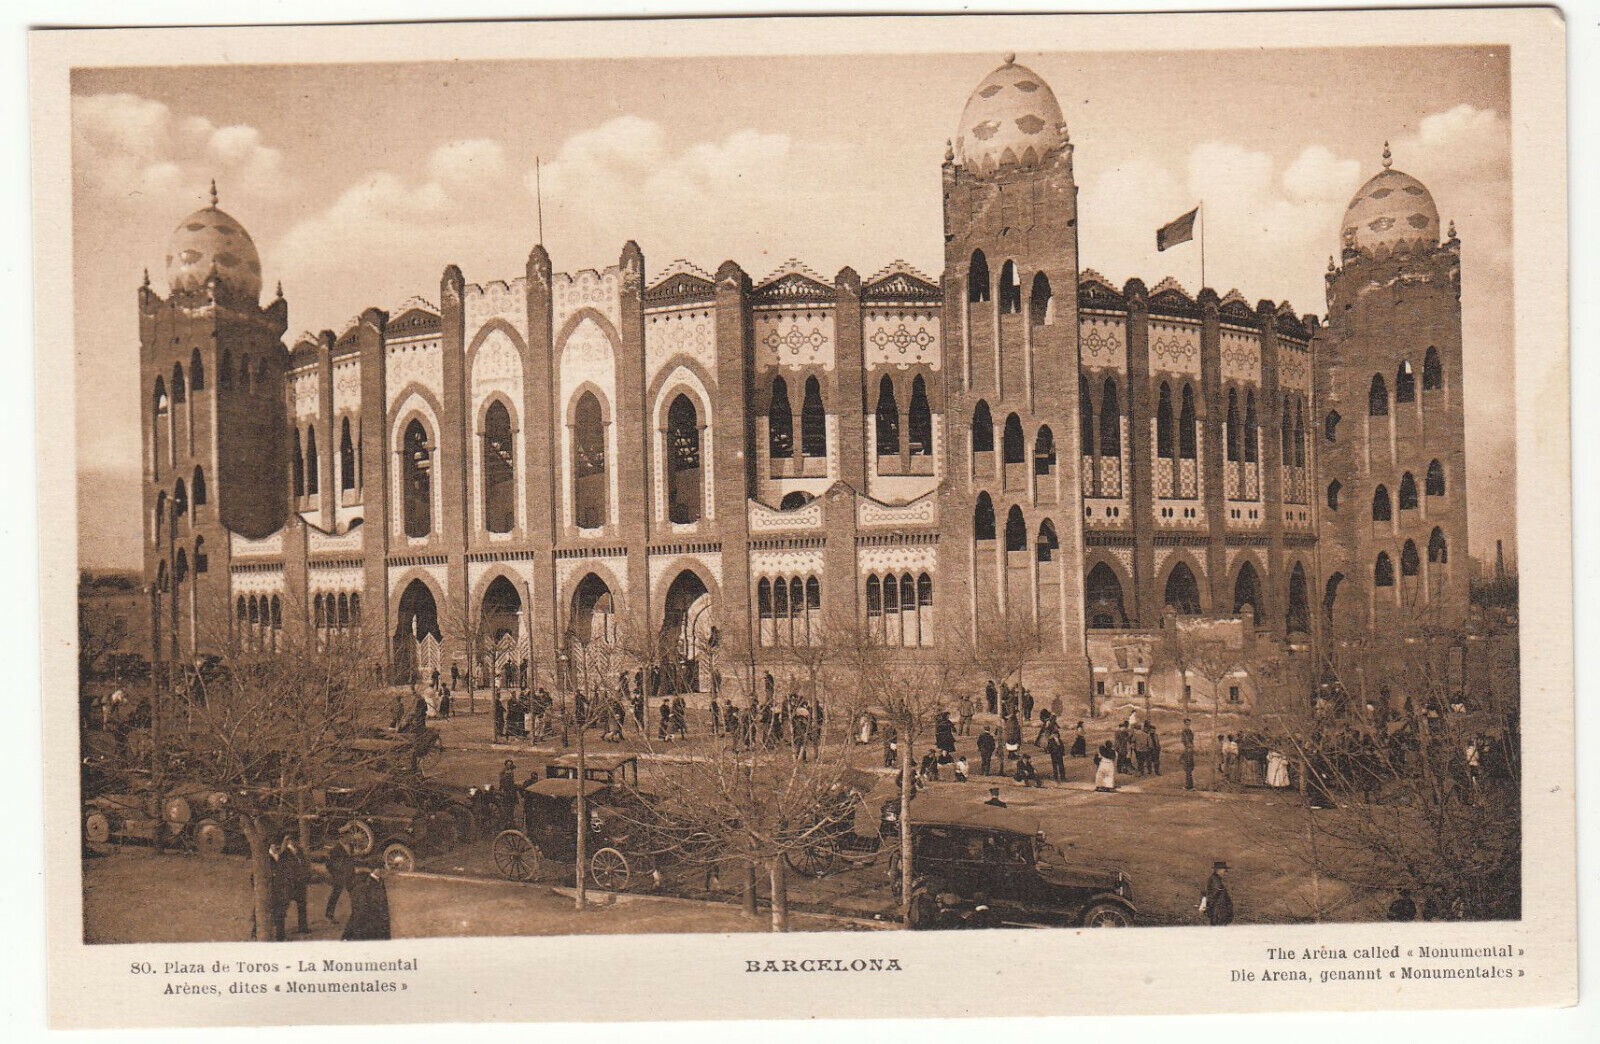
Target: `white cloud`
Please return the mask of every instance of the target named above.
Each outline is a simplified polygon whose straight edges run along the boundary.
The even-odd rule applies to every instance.
[[[186,194],[200,196],[211,178],[217,179],[226,192],[275,199],[285,195],[281,151],[264,143],[260,131],[246,124],[217,127],[205,116],[176,113],[164,103],[126,92],[74,96],[72,116],[75,175],[81,186],[111,201],[135,202],[148,195],[164,198]]]
[[[1284,170],[1281,182],[1289,202],[1344,206],[1360,183],[1361,163],[1354,159],[1339,159],[1324,145],[1312,145],[1306,147]]]

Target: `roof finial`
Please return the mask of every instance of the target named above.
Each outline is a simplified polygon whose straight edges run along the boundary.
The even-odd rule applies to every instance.
[[[1332,273],[1332,272],[1336,271],[1336,267],[1333,255],[1330,253],[1328,261],[1328,272]]]
[[[1449,240],[1455,240],[1457,237],[1456,225],[1452,217],[1449,223],[1447,233]]]
[[[1390,169],[1392,162],[1392,157],[1390,149],[1389,142],[1385,140],[1382,156],[1382,164],[1385,170]]]
[[[951,140],[947,139],[945,152],[944,153],[944,162],[949,163],[953,161],[954,157],[953,144]]]
[[[276,299],[283,299],[283,289],[281,279],[278,279],[276,287]]]
[[[143,288],[148,289],[151,284],[148,267],[145,267],[143,271],[143,282],[142,284]]]
[[[1016,60],[1016,54],[1013,52],[1009,52],[1004,55],[1004,64],[1009,66],[1015,64]]]
[[[217,206],[218,202],[218,195],[215,178],[212,178],[210,184],[210,202],[213,207]]]

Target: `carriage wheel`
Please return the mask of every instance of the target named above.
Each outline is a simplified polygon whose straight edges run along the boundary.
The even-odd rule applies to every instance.
[[[104,813],[99,811],[89,812],[84,821],[84,834],[85,840],[92,844],[104,844],[110,839],[111,827],[109,817]]]
[[[383,860],[385,868],[395,872],[410,873],[415,869],[415,857],[411,847],[401,842],[391,842],[383,848]]]
[[[357,819],[349,821],[340,828],[339,833],[346,836],[352,856],[360,858],[370,855],[376,847],[377,839],[370,825],[361,820]]]
[[[832,838],[821,837],[799,850],[785,853],[785,861],[795,871],[806,876],[819,879],[827,875],[833,868],[838,856],[838,846]]]
[[[189,801],[181,796],[174,795],[167,798],[162,807],[163,817],[166,822],[177,827],[181,827],[189,822],[192,815],[192,811]]]
[[[626,857],[615,848],[605,847],[597,851],[590,859],[590,878],[594,885],[603,890],[619,892],[625,889],[630,876],[630,869]]]
[[[539,849],[520,830],[504,830],[497,836],[492,846],[492,856],[497,872],[508,879],[520,881],[530,881],[538,875],[542,857]]]
[[[196,824],[194,831],[194,845],[197,853],[209,857],[216,857],[224,854],[227,844],[227,835],[223,826],[214,820],[206,819]]]

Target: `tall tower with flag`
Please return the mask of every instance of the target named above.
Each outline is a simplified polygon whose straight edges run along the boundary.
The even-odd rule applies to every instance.
[[[1071,449],[1078,422],[1078,268],[1077,191],[1067,126],[1055,95],[1041,77],[1010,56],[979,83],[967,102],[943,166],[945,336],[943,340],[948,458],[941,496],[940,568],[957,629],[984,638],[993,628],[1037,629],[1041,657],[1062,670],[1087,669],[1082,636],[1082,504],[1077,455]]]

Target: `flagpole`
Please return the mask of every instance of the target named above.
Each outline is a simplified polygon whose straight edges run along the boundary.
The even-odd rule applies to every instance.
[[[538,241],[542,246],[543,240],[542,199],[542,180],[540,166],[540,157],[536,155],[536,198],[538,233]]]
[[[1206,285],[1205,266],[1205,238],[1204,203],[1202,198],[1198,206],[1199,212],[1200,238],[1200,290],[1204,289]]]

